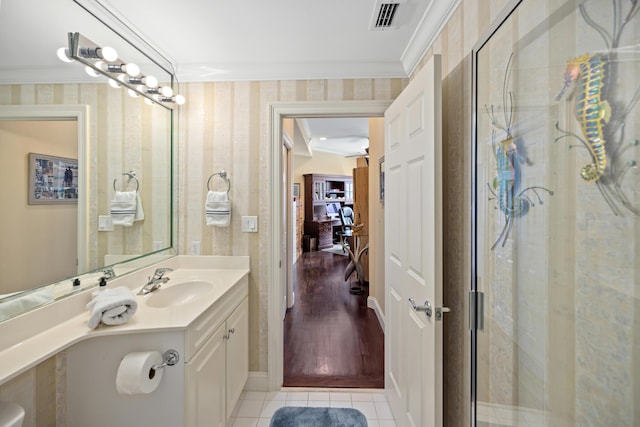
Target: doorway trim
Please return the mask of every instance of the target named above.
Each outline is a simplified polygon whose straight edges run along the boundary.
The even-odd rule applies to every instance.
[[[89,233],[88,214],[88,197],[89,181],[87,171],[88,162],[89,124],[89,105],[61,105],[35,104],[33,105],[0,105],[0,120],[23,120],[27,121],[62,120],[75,120],[77,124],[78,158],[78,181],[80,185],[80,190],[78,194],[78,207],[77,266],[78,272],[87,272],[89,265],[89,252],[87,242]]]
[[[287,266],[287,262],[283,258],[283,250],[279,236],[282,236],[281,223],[278,219],[282,217],[282,201],[281,186],[283,169],[282,160],[282,119],[308,117],[318,118],[327,117],[382,117],[392,100],[370,100],[366,101],[317,101],[277,102],[269,104],[270,132],[270,169],[269,173],[270,213],[269,255],[267,267],[269,283],[268,288],[268,342],[267,347],[268,355],[267,364],[268,390],[273,391],[279,390],[283,386],[284,372],[283,368],[284,358],[284,334],[282,314],[283,288],[282,284],[283,276],[282,266]]]

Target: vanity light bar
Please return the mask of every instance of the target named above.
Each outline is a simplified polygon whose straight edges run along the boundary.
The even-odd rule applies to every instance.
[[[131,96],[143,96],[149,104],[156,104],[172,110],[175,105],[182,105],[185,101],[184,95],[173,95],[173,90],[170,86],[159,87],[156,77],[141,74],[139,67],[135,64],[121,60],[114,49],[106,46],[101,47],[77,32],[68,34],[68,48],[59,48],[58,55],[62,61],[69,62],[75,60],[85,65],[95,76],[103,75],[110,79],[109,83],[114,87],[125,86]]]

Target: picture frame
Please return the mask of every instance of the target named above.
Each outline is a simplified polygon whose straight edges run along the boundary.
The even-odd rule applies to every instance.
[[[78,180],[78,163],[77,159],[67,158],[43,154],[29,153],[28,158],[28,205],[53,204],[77,204],[79,191]]]
[[[293,198],[296,199],[300,198],[300,183],[294,183],[293,186]]]
[[[384,163],[385,159],[383,155],[379,160],[379,166],[380,196],[380,202],[384,204],[385,195],[384,190]]]

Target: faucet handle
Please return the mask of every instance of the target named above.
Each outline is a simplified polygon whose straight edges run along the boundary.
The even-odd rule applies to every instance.
[[[154,276],[158,278],[162,278],[163,275],[167,272],[173,271],[173,268],[166,267],[164,268],[159,268],[155,270]]]
[[[114,267],[108,267],[101,270],[100,271],[105,274],[104,275],[105,280],[108,280],[113,278],[116,277],[116,274],[113,268]]]

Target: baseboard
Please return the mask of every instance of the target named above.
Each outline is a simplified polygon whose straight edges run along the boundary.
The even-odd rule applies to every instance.
[[[385,328],[384,319],[384,315],[380,306],[377,299],[374,297],[369,296],[367,299],[367,307],[373,309],[377,317],[384,334]]]
[[[247,381],[244,388],[245,391],[269,391],[268,372],[249,372]]]

